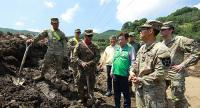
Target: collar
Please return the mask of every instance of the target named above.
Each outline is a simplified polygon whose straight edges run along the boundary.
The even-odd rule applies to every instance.
[[[167,41],[162,40],[164,41],[161,42],[163,43],[167,46],[175,41],[175,36],[173,35],[171,40]]]
[[[151,50],[157,42],[156,41],[154,42],[150,45],[148,47],[145,43],[145,52],[147,52]]]
[[[55,30],[52,28],[51,27],[51,31],[55,32],[56,31],[60,31],[60,29]]]

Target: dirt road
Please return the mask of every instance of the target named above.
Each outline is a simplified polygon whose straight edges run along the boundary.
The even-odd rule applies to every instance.
[[[189,77],[187,77],[186,80],[186,90],[185,95],[187,99],[189,104],[190,104],[190,107],[188,108],[200,108],[200,78],[195,77],[191,76]],[[167,90],[167,91],[169,99],[171,99],[170,93],[170,89]],[[168,107],[171,108],[171,106]]]
[[[186,94],[185,92],[186,96],[186,97],[190,105],[191,105],[190,108],[200,108],[200,78],[192,77],[187,77],[186,80]]]

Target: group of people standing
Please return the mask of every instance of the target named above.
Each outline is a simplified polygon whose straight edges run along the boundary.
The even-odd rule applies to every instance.
[[[105,64],[107,75],[107,91],[106,96],[112,96],[112,87],[114,91],[115,108],[120,108],[121,92],[124,97],[124,108],[131,108],[130,82],[134,85],[137,108],[167,108],[167,99],[166,90],[170,85],[173,103],[175,108],[187,108],[188,104],[184,95],[185,89],[185,77],[188,75],[186,69],[189,66],[195,64],[199,60],[200,54],[198,43],[191,39],[181,36],[174,36],[174,31],[175,29],[171,21],[163,23],[159,21],[148,21],[139,27],[140,33],[140,39],[144,42],[142,46],[135,42],[135,36],[134,32],[126,33],[121,33],[117,36],[110,36],[110,45],[105,48],[99,67],[102,68]],[[93,30],[89,29],[84,31],[83,35],[83,40],[80,40],[80,36],[81,32],[80,29],[76,29],[74,38],[70,39],[68,43],[64,33],[58,28],[59,24],[58,18],[52,18],[51,21],[52,29],[46,30],[38,35],[35,39],[30,39],[26,41],[29,43],[35,43],[41,39],[48,38],[48,49],[45,56],[41,74],[33,79],[38,80],[45,78],[45,73],[46,73],[50,63],[55,59],[56,71],[58,73],[62,71],[62,66],[63,58],[66,54],[66,46],[71,45],[70,58],[70,68],[75,75],[80,99],[79,101],[83,103],[87,102],[88,98],[94,99],[95,76],[95,72],[100,59],[100,51],[98,45],[92,42]],[[156,41],[156,37],[159,33],[163,41],[159,42]],[[191,53],[188,57],[184,59],[185,53]],[[59,76],[54,76],[58,79],[59,79]],[[86,86],[88,90],[84,90]]]
[[[108,46],[104,52],[102,63],[106,65],[108,76],[107,83],[108,87],[106,95],[109,96],[111,95],[112,82],[111,79],[113,79],[113,82],[115,105],[116,108],[120,108],[120,103],[121,93],[123,93],[124,99],[124,108],[131,108],[130,94],[128,82],[130,81],[134,84],[134,88],[136,100],[136,108],[168,108],[166,90],[170,85],[173,107],[178,108],[188,108],[188,103],[186,99],[184,94],[185,90],[185,79],[188,75],[186,69],[188,66],[193,65],[199,60],[200,56],[200,50],[197,42],[192,39],[186,37],[174,35],[175,28],[174,27],[174,22],[170,21],[163,23],[159,21],[148,21],[144,24],[139,27],[140,33],[140,38],[144,44],[140,47],[135,43],[131,45],[130,38],[133,36],[129,36],[133,33],[125,34],[121,33],[118,37],[119,46],[113,45]],[[163,42],[156,41],[156,36],[160,33]],[[184,57],[186,53],[190,53],[188,57]],[[110,38],[112,44],[112,38]],[[124,45],[123,42],[123,37],[124,39]],[[107,59],[112,57],[112,59]]]

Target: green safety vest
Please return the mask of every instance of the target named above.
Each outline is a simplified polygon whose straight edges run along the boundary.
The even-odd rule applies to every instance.
[[[54,37],[59,41],[61,38],[56,31],[51,30],[52,35],[53,33],[53,37]]]
[[[129,74],[129,68],[131,64],[131,61],[129,57],[129,53],[132,48],[132,47],[127,44],[126,44],[122,51],[120,51],[120,48],[117,48],[115,54],[114,53],[113,66],[113,74],[122,76],[126,76],[126,78]]]

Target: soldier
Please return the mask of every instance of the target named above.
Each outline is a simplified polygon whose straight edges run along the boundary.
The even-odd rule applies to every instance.
[[[70,46],[72,46],[74,50],[74,47],[80,42],[80,38],[81,30],[80,29],[76,29],[75,31],[75,35],[74,38],[70,39],[69,42]]]
[[[130,79],[132,80],[136,87],[136,104],[137,108],[165,108],[166,105],[165,100],[165,82],[164,78],[166,70],[170,65],[170,53],[167,47],[160,42],[156,42],[156,37],[159,32],[162,23],[158,21],[147,21],[145,24],[140,27],[140,37],[144,43],[139,50],[137,54],[137,56],[135,64],[132,64],[130,71]]]
[[[74,82],[76,86],[77,80],[76,82],[77,71],[77,67],[75,62],[73,62],[74,57],[73,59],[74,55],[73,57],[74,53],[74,49],[76,45],[80,42],[80,38],[81,30],[80,29],[76,29],[75,31],[75,35],[74,38],[73,38],[69,40],[70,50],[70,55],[69,53],[70,58],[69,69],[73,72]]]
[[[135,32],[131,32],[129,33],[128,44],[130,44],[135,50],[136,55],[140,47],[140,44],[136,42],[136,38],[135,40],[136,35]],[[129,90],[131,94],[135,95],[135,88],[134,83],[133,85],[131,81],[129,81]]]
[[[136,35],[135,32],[130,32],[129,35],[129,39],[128,37],[129,44],[133,46],[135,50],[136,53],[136,55],[140,47],[140,44],[136,42],[136,38],[135,40]]]
[[[93,32],[94,31],[89,29],[84,31],[84,39],[80,42],[76,46],[74,50],[74,60],[78,65],[78,77],[77,81],[78,91],[80,97],[80,101],[78,102],[86,103],[88,98],[94,98],[94,93],[93,95],[95,84],[95,72],[97,68],[98,67],[96,67],[99,61],[100,57],[100,51],[98,46],[92,42]],[[85,89],[86,86],[87,88],[87,90],[83,90]],[[84,95],[86,94],[87,96]],[[85,92],[86,91],[88,92]]]
[[[44,78],[44,74],[48,71],[50,64],[54,62],[53,60],[55,59],[55,66],[57,74],[60,72],[62,71],[62,66],[64,53],[66,49],[66,43],[67,43],[65,38],[66,38],[64,33],[58,28],[59,26],[59,22],[58,18],[51,18],[51,22],[52,28],[53,29],[45,30],[41,33],[34,39],[29,39],[25,42],[30,43],[36,44],[39,40],[46,38],[48,38],[48,48],[44,58],[44,62],[42,68],[41,73],[40,75],[33,78],[35,80],[43,79]],[[59,77],[57,75],[55,76]]]
[[[128,40],[128,34],[126,33],[121,33],[118,38],[119,42],[119,47],[117,47],[116,52],[115,51],[113,59],[111,75],[113,76],[114,94],[115,104],[115,108],[120,108],[121,93],[123,93],[124,99],[124,108],[130,108],[131,106],[131,100],[130,96],[128,80],[129,72],[129,68],[131,64],[135,61],[135,51],[133,47],[127,44]]]
[[[163,25],[161,28],[161,36],[163,40],[163,43],[170,49],[171,55],[170,53],[171,59],[171,67],[169,73],[168,71],[168,75],[167,79],[171,81],[171,86],[172,100],[174,104],[175,108],[187,108],[188,106],[187,100],[186,99],[184,95],[185,89],[185,77],[189,76],[185,68],[191,65],[193,65],[199,60],[200,54],[200,50],[197,43],[192,39],[186,38],[188,37],[179,36],[175,36],[173,35],[174,31],[174,25],[172,21],[168,21],[168,22],[163,23]],[[184,60],[185,53],[189,53],[190,55],[186,58]]]
[[[104,52],[102,57],[102,61],[100,65],[100,67],[101,69],[103,65],[106,65],[107,79],[107,93],[104,95],[109,96],[113,95],[112,94],[112,77],[110,76],[112,64],[113,57],[116,49],[117,47],[116,43],[117,41],[116,36],[111,36],[110,39],[110,45],[106,47],[105,51]]]

